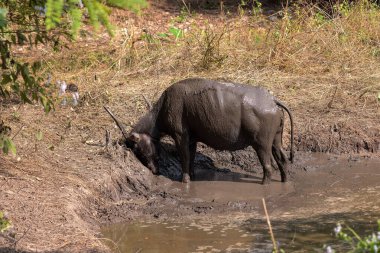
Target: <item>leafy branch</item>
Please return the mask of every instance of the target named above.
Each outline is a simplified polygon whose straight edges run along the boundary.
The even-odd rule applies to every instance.
[[[12,53],[15,46],[29,45],[31,49],[39,44],[51,45],[55,50],[59,44],[61,36],[71,39],[75,39],[79,33],[83,20],[88,18],[91,25],[97,29],[101,26],[105,27],[109,34],[113,36],[114,28],[109,19],[109,15],[111,11],[110,7],[127,8],[137,12],[142,8],[148,5],[146,0],[109,0],[105,1],[101,0],[77,0],[8,0],[6,1],[0,1],[0,57],[1,61],[0,84],[0,101],[5,101],[9,99],[18,99],[20,103],[39,103],[43,106],[45,113],[55,108],[54,107],[52,95],[47,92],[48,87],[45,83],[39,71],[41,66],[41,62],[37,61],[33,63],[29,63],[19,59]],[[1,121],[0,138],[0,147],[4,153],[16,153],[16,149],[9,135],[11,129]]]

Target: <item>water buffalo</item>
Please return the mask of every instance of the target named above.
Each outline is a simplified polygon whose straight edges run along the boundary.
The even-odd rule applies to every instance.
[[[264,88],[234,83],[229,83],[197,78],[181,80],[172,85],[164,91],[160,98],[138,122],[128,134],[113,114],[105,107],[107,111],[115,121],[121,130],[126,140],[127,147],[131,148],[138,159],[156,175],[158,171],[158,156],[160,138],[165,135],[171,136],[174,140],[181,161],[183,177],[182,181],[188,183],[194,176],[194,159],[196,151],[197,142],[202,142],[211,147],[218,150],[239,150],[251,146],[255,149],[264,171],[262,183],[266,184],[270,182],[273,157],[280,170],[282,183],[287,181],[287,158],[282,148],[282,136],[284,120],[284,114],[282,108],[289,114],[291,126],[291,142],[290,161],[293,161],[293,122],[291,113],[287,107],[277,100]]]

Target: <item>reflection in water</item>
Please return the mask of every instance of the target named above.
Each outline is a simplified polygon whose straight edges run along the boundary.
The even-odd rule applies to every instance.
[[[198,252],[271,252],[272,245],[267,226],[266,221],[257,219],[249,219],[241,222],[218,223],[207,221],[196,220],[191,223],[161,223],[151,222],[128,224],[118,224],[103,228],[102,232],[105,237],[111,239],[114,243],[107,243],[115,252],[130,253],[138,252],[157,253]],[[334,238],[332,233],[336,220],[347,220],[350,226],[361,234],[369,234],[376,230],[376,224],[369,222],[375,216],[368,214],[366,217],[361,214],[353,213],[351,214],[340,214],[328,215],[306,219],[299,219],[288,221],[280,221],[276,220],[272,221],[276,240],[281,248],[288,252],[323,252],[323,244],[331,245],[335,249],[346,251],[350,248],[346,245]],[[363,220],[353,220],[354,217],[361,217]]]

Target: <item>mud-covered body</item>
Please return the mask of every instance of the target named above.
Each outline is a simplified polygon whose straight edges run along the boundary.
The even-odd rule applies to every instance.
[[[217,83],[213,81],[198,79],[188,79],[175,84],[168,88],[163,95],[164,96],[160,111],[157,118],[157,124],[158,130],[171,136],[184,134],[189,136],[189,142],[202,142],[215,149],[222,150],[237,150],[242,149],[250,145],[261,142],[259,139],[265,139],[270,135],[274,135],[281,123],[282,115],[282,111],[275,103],[272,95],[262,88],[230,83]]]
[[[122,128],[122,130],[127,139],[127,144],[131,146],[140,161],[154,172],[157,172],[157,155],[159,148],[159,139],[164,135],[170,135],[174,140],[181,160],[183,175],[183,182],[189,182],[189,176],[194,176],[193,165],[197,142],[202,142],[215,149],[222,150],[239,150],[251,145],[256,151],[264,170],[263,183],[269,183],[271,176],[271,162],[272,154],[280,169],[282,181],[287,181],[287,159],[282,149],[283,114],[282,107],[291,115],[289,110],[279,102],[264,88],[234,83],[228,83],[196,78],[198,79],[188,79],[178,82],[167,88],[149,112],[141,118],[128,136]],[[291,149],[291,161],[294,153]]]

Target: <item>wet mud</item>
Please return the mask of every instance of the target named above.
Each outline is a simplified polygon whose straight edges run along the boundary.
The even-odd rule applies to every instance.
[[[162,158],[162,163],[168,170],[160,170],[163,175],[154,178],[156,187],[154,197],[149,198],[143,207],[137,209],[140,213],[128,221],[114,224],[104,224],[102,234],[113,242],[106,244],[116,252],[271,252],[272,246],[262,205],[262,198],[266,201],[277,244],[288,252],[323,252],[323,244],[330,244],[336,249],[344,250],[346,246],[339,243],[333,236],[332,232],[337,222],[344,222],[360,232],[372,232],[376,227],[376,220],[380,218],[380,159],[359,156],[339,156],[309,153],[298,153],[296,162],[291,167],[291,183],[281,183],[279,173],[275,172],[271,185],[260,185],[262,175],[261,168],[254,157],[254,152],[247,150],[235,154],[227,152],[213,152],[202,146],[196,157],[196,173],[195,180],[189,184],[179,183],[180,175],[179,165],[175,157],[175,150],[168,144],[166,158]],[[250,167],[238,162],[239,158],[247,163],[251,160]]]

